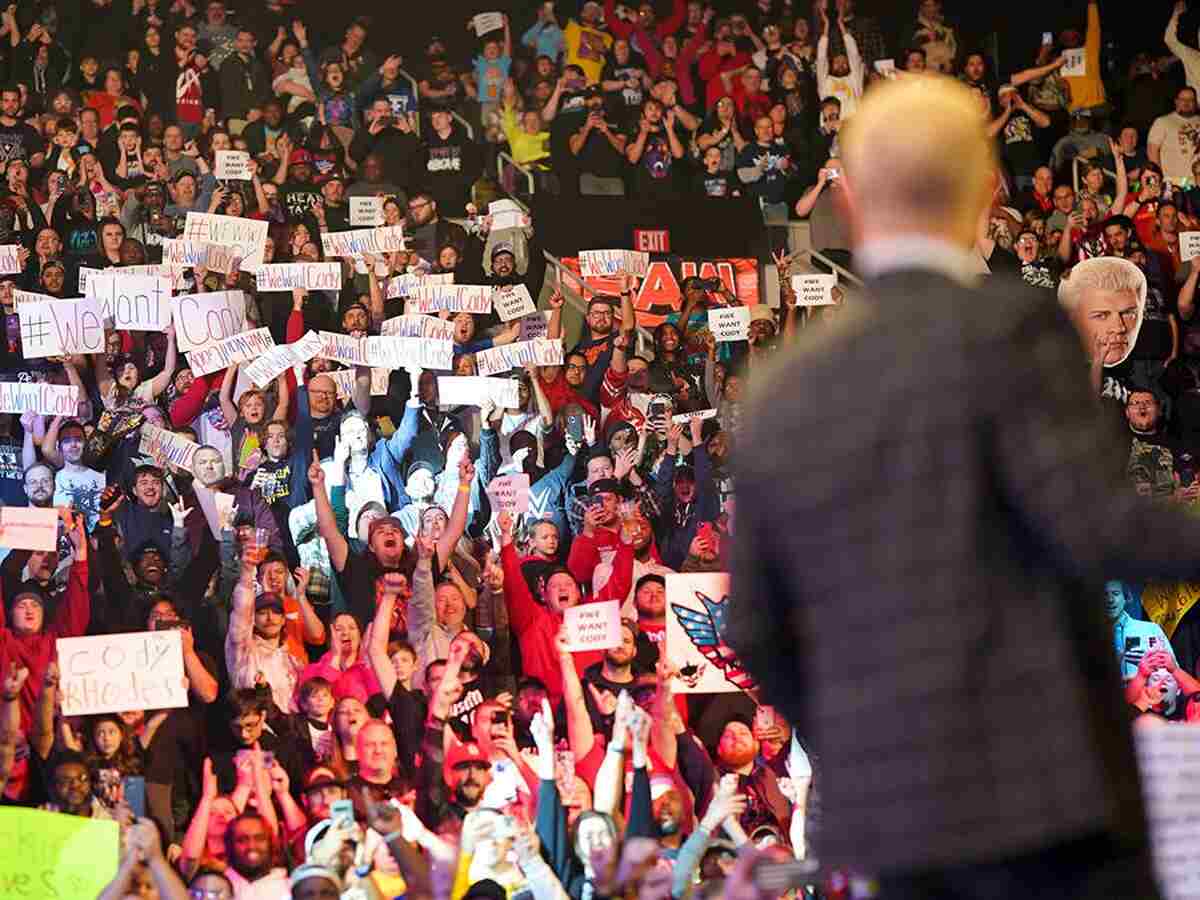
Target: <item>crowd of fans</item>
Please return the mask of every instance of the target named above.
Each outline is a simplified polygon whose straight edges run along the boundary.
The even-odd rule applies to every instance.
[[[1101,53],[1099,4],[1089,3],[1086,23],[1048,39],[1002,83],[985,54],[967,46],[936,0],[919,2],[912,21],[881,22],[856,14],[854,0],[748,0],[727,14],[698,2],[545,4],[480,36],[474,59],[454,59],[433,35],[421,61],[377,55],[363,20],[325,47],[287,5],[270,0],[230,16],[222,0],[87,0],[78,16],[53,2],[11,5],[1,15],[0,244],[19,244],[23,273],[1,277],[0,381],[78,385],[82,399],[76,417],[0,414],[0,505],[60,509],[58,551],[0,550],[0,768],[4,802],[121,822],[121,864],[104,898],[563,897],[761,897],[750,875],[763,859],[813,858],[821,769],[786,722],[752,693],[684,695],[664,647],[669,574],[723,572],[735,523],[733,470],[745,377],[797,335],[839,311],[800,309],[786,274],[797,260],[778,252],[781,307],[753,306],[748,341],[716,342],[706,312],[742,302],[718,280],[684,279],[680,307],[645,340],[636,340],[636,277],[624,274],[614,295],[585,290],[583,331],[558,364],[517,370],[517,407],[442,405],[434,371],[393,370],[377,391],[370,372],[316,356],[260,391],[231,369],[194,374],[173,332],[109,332],[104,354],[25,360],[14,290],[77,298],[80,271],[160,263],[163,240],[183,236],[188,212],[267,221],[265,262],[323,262],[322,234],[350,229],[349,197],[383,197],[383,224],[404,226],[407,250],[342,258],[342,291],[259,291],[253,271],[177,270],[177,293],[242,290],[250,327],[266,326],[280,345],[320,329],[360,337],[410,309],[388,287],[398,275],[452,274],[458,284],[523,285],[542,303],[547,338],[565,339],[564,294],[549,287],[535,220],[494,228],[485,204],[515,187],[492,177],[502,149],[552,195],[753,197],[766,216],[809,219],[813,246],[853,268],[839,206],[838,132],[865,90],[884,78],[958,77],[976,91],[1001,164],[976,244],[979,272],[1007,273],[1071,300],[1070,273],[1081,262],[1118,256],[1140,271],[1138,311],[1097,308],[1087,328],[1095,390],[1124,415],[1131,455],[1121,462],[1139,492],[1178,503],[1200,499],[1200,331],[1190,327],[1200,269],[1181,256],[1181,237],[1200,216],[1200,51],[1179,37],[1180,3],[1159,45],[1118,71]],[[1108,601],[1130,706],[1157,720],[1200,718],[1200,630],[1188,615],[1200,586],[1110,584]],[[58,637],[179,629],[190,705],[75,718],[61,715]],[[568,650],[563,612],[595,600],[621,601],[621,644],[600,653]],[[475,354],[519,339],[518,324],[464,312],[453,315],[454,375],[475,374]],[[190,470],[142,452],[142,428],[161,427],[200,445]],[[529,475],[529,513],[496,512],[487,488],[496,476]],[[216,179],[217,151],[248,151],[250,180]],[[868,887],[839,871],[804,894],[834,898]],[[233,494],[235,508],[209,524],[201,498]],[[144,816],[133,816],[129,777],[144,779]],[[1127,288],[1112,271],[1093,285]]]

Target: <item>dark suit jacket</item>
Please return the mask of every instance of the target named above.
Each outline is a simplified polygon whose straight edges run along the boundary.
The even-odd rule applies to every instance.
[[[1136,849],[1144,832],[1134,755],[1122,703],[1111,630],[1101,611],[1103,579],[1196,575],[1200,525],[1171,510],[1146,505],[1117,476],[1078,338],[1054,300],[1008,280],[970,291],[937,274],[894,273],[871,284],[863,300],[781,362],[769,384],[758,384],[737,481],[736,564],[727,639],[823,763],[822,861],[851,862],[882,872],[1003,858],[1101,830]]]

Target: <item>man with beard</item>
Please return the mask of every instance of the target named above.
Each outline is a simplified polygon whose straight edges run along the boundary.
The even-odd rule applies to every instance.
[[[438,203],[430,192],[419,190],[410,195],[407,203],[408,217],[405,228],[407,244],[420,258],[432,262],[436,261],[441,248],[451,244],[459,248],[460,257],[468,246],[467,235],[462,227],[439,216]]]
[[[136,467],[133,480],[133,503],[127,502],[125,493],[116,485],[109,485],[102,494],[98,527],[110,526],[115,522],[121,536],[123,551],[126,555],[148,542],[154,543],[164,558],[169,558],[173,531],[173,519],[171,513],[162,510],[164,485],[162,471],[155,465],[143,464]]]
[[[846,121],[852,117],[863,94],[866,73],[857,42],[849,30],[841,13],[838,18],[838,27],[844,47],[844,53],[839,53],[830,57],[830,23],[828,13],[822,3],[818,8],[822,33],[817,45],[815,65],[818,95],[822,101],[829,97],[836,97],[840,102],[841,120]]]
[[[639,429],[645,424],[651,373],[649,361],[639,356],[628,357],[633,340],[631,333],[623,333],[613,340],[613,348],[610,365],[605,369],[600,390],[600,404],[609,410],[605,422],[605,430],[610,436],[618,423],[627,423]],[[635,403],[631,398],[632,393],[643,395],[643,403]]]
[[[589,298],[585,322],[586,328],[580,340],[571,351],[571,355],[582,355],[588,363],[585,376],[579,385],[572,384],[570,377],[567,382],[594,404],[599,399],[602,381],[606,370],[611,364],[614,342],[619,334],[624,333],[631,335],[636,327],[636,320],[633,304],[633,296],[636,280],[634,276],[622,275],[620,299],[600,293]],[[618,327],[615,308],[620,305],[620,323]]]
[[[652,97],[643,101],[640,119],[628,129],[625,157],[634,168],[633,184],[635,195],[642,198],[668,199],[674,193],[676,162],[684,157],[684,146],[675,130],[675,110],[668,110],[664,116],[662,102]]]
[[[977,243],[981,253],[994,274],[1006,273],[1018,274],[1025,283],[1035,287],[1056,290],[1061,277],[1062,265],[1055,257],[1042,255],[1040,241],[1034,231],[1026,229],[1019,234],[1011,251],[1000,246],[989,236],[981,235]],[[1113,243],[1108,236],[1110,229],[1116,234],[1127,234],[1119,224],[1110,223],[1105,223],[1104,232],[1107,246],[1111,248]]]
[[[1134,387],[1129,393],[1123,410],[1130,438],[1126,470],[1138,493],[1145,496],[1172,497],[1181,500],[1193,500],[1200,496],[1200,484],[1191,477],[1185,486],[1177,476],[1177,454],[1186,454],[1189,461],[1195,458],[1190,448],[1185,448],[1172,436],[1167,433],[1159,399],[1151,389]]]
[[[263,816],[256,812],[247,811],[242,813],[229,824],[225,837],[226,858],[229,864],[224,872],[234,886],[236,897],[282,897],[288,894],[288,874],[286,868],[272,866],[275,854],[272,832]]]
[[[637,656],[638,624],[632,620],[622,619],[621,626],[621,643],[615,647],[605,650],[603,660],[587,667],[581,677],[585,688],[590,684],[595,684],[616,694],[633,682],[635,676],[634,667]]]
[[[290,510],[307,503],[308,489],[304,459],[297,450],[293,451],[293,433],[286,422],[272,421],[265,425],[262,438],[263,458],[257,467],[249,474],[244,483],[245,487],[269,507],[283,541],[285,554],[292,563],[298,559],[288,524]]]
[[[1174,103],[1175,112],[1156,118],[1149,132],[1147,151],[1150,161],[1161,166],[1165,180],[1178,187],[1186,187],[1191,177],[1193,164],[1200,155],[1200,122],[1198,118],[1197,93],[1193,87],[1184,87],[1177,92]]]
[[[24,477],[24,488],[28,506],[39,508],[48,508],[52,506],[56,487],[56,475],[52,467],[43,463],[34,463],[25,470]]]
[[[142,614],[156,594],[173,590],[192,559],[192,549],[184,522],[179,518],[173,526],[170,565],[155,543],[148,541],[135,548],[129,557],[129,569],[123,566],[115,529],[110,526],[101,526],[96,531],[106,603],[93,603],[93,620],[98,631],[115,633],[140,630]],[[133,581],[128,578],[127,571],[133,572]]]
[[[47,782],[49,789],[49,801],[40,808],[45,810],[72,816],[110,820],[114,817],[107,807],[93,792],[93,783],[87,761],[83,754],[76,751],[66,750],[54,757],[49,766],[49,775]]]
[[[672,485],[671,495],[663,504],[662,511],[656,526],[656,537],[664,564],[677,571],[686,558],[690,546],[701,523],[714,521],[720,512],[720,497],[713,488],[711,478],[707,476],[710,466],[708,455],[699,441],[696,448],[696,469],[688,465],[676,465],[674,460],[669,458],[661,464],[657,478]]]
[[[239,581],[233,592],[231,612],[225,646],[226,660],[232,686],[245,689],[254,688],[261,678],[268,685],[277,708],[284,713],[296,713],[295,691],[302,666],[289,652],[284,637],[283,599],[280,595],[268,592],[255,596],[257,567],[268,551],[264,546],[243,549]]]
[[[747,833],[762,825],[773,825],[786,835],[789,827],[791,812],[789,802],[780,790],[776,773],[759,760],[760,746],[747,722],[735,718],[727,722],[719,739],[716,756],[719,772],[736,774],[738,781],[738,793],[747,796],[747,808],[738,820]]]

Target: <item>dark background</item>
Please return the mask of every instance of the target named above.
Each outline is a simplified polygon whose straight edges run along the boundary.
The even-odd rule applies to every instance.
[[[450,43],[450,52],[460,59],[474,51],[475,41],[465,28],[467,19],[475,13],[496,10],[507,11],[515,23],[515,41],[534,19],[538,0],[497,0],[355,0],[349,3],[303,0],[298,5],[307,19],[333,40],[351,16],[370,16],[369,43],[378,51],[399,47],[410,71],[417,66],[429,34],[438,34]],[[981,46],[990,53],[997,51],[1001,74],[1030,65],[1044,31],[1058,32],[1071,26],[1083,31],[1086,21],[1086,0],[943,0],[948,20],[955,24],[965,47]],[[1121,66],[1138,50],[1167,53],[1161,36],[1174,4],[1173,0],[1108,0],[1100,5],[1106,44],[1111,42]],[[917,0],[858,0],[859,13],[876,17],[892,37],[889,48],[896,52],[908,37],[898,38],[915,19]],[[1200,3],[1193,3],[1181,26],[1181,38],[1195,47],[1200,19]],[[559,23],[577,14],[581,0],[558,0]],[[714,0],[719,12],[743,5]],[[656,0],[660,13],[670,10],[670,0]],[[795,9],[811,10],[811,2],[797,1]]]

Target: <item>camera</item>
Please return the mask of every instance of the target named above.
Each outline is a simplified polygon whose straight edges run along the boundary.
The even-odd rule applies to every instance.
[[[713,278],[703,279],[701,280],[700,284],[703,289],[707,291],[718,291],[723,287],[720,278],[714,277]]]

